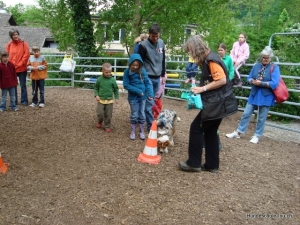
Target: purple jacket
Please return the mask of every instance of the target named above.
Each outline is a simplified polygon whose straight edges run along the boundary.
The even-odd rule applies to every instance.
[[[230,51],[230,55],[233,61],[233,63],[237,63],[236,62],[240,64],[244,64],[247,59],[248,59],[250,54],[249,46],[245,41],[244,43],[240,45],[240,44],[238,41],[234,43],[233,46],[232,50]]]

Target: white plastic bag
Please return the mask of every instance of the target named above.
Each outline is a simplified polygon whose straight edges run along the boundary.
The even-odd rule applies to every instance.
[[[60,71],[65,72],[74,72],[75,67],[76,65],[76,61],[74,60],[73,59],[72,55],[69,56],[65,55],[61,65],[60,67]]]

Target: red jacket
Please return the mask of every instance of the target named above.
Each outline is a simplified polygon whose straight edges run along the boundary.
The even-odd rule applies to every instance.
[[[18,82],[15,67],[11,62],[8,62],[7,65],[1,62],[0,65],[0,87],[1,89],[5,89],[17,86],[18,84]]]
[[[9,59],[15,66],[16,71],[17,73],[27,71],[27,63],[30,56],[30,53],[28,44],[24,41],[20,39],[16,40],[13,40],[9,42],[6,46],[6,50],[9,54]]]

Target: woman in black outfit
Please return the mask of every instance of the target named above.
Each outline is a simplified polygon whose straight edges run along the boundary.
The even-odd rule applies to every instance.
[[[178,166],[181,170],[189,172],[209,171],[215,173],[217,173],[219,169],[219,144],[217,132],[219,126],[223,118],[237,112],[237,102],[231,86],[226,68],[221,58],[215,52],[211,51],[199,35],[195,35],[190,37],[184,45],[184,50],[190,54],[190,56],[194,58],[196,63],[201,66],[202,72],[200,82],[200,86],[192,87],[191,90],[194,94],[201,94],[203,108],[195,118],[190,127],[188,151],[188,159],[184,162],[179,162]],[[202,166],[202,152],[203,140],[205,140],[205,162]]]

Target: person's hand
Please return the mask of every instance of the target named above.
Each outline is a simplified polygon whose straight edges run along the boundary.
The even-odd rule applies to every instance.
[[[115,103],[118,104],[119,102],[119,100],[117,99],[115,99]]]
[[[261,82],[260,80],[254,79],[252,80],[252,84],[256,86],[260,86]]]
[[[200,87],[199,86],[195,86],[196,87],[192,87],[190,90],[194,93],[192,94],[198,94],[204,92],[205,90],[204,86]]]
[[[153,98],[152,97],[148,97],[148,100],[153,100]]]
[[[162,84],[165,84],[167,79],[166,77],[162,77]]]
[[[98,103],[100,101],[100,97],[98,96],[95,97],[95,98]]]

